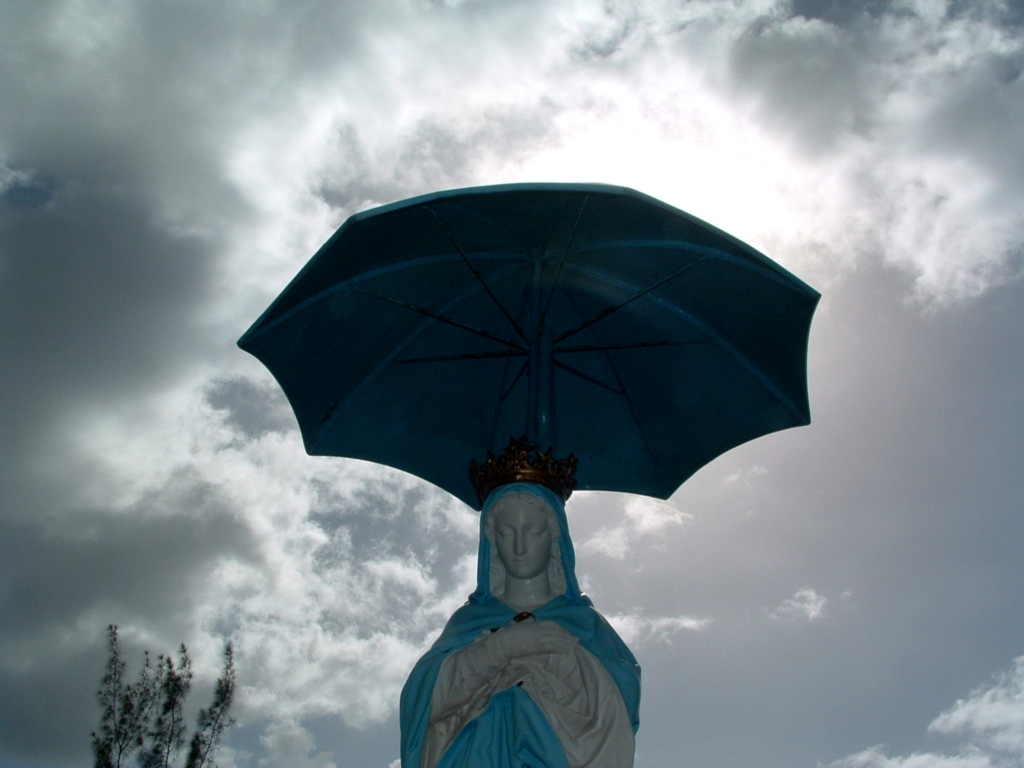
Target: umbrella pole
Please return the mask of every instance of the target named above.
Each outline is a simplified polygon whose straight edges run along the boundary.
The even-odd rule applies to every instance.
[[[547,448],[555,449],[555,439],[553,397],[553,377],[554,373],[553,356],[553,339],[550,327],[540,334],[538,343],[536,387],[535,426],[536,438],[532,441],[543,450]]]
[[[530,346],[529,361],[530,386],[528,404],[528,441],[542,450],[555,448],[554,411],[554,384],[553,335],[550,326],[543,322],[542,311],[543,281],[542,275],[543,265],[538,259],[533,266],[532,318],[533,341]]]

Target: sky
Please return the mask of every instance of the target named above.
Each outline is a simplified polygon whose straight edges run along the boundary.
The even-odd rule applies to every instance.
[[[306,456],[287,402],[269,374],[234,343],[321,244],[352,213],[438,189],[523,181],[600,182],[632,187],[708,221],[756,247],[822,292],[808,347],[812,425],[763,437],[712,461],[668,500],[577,492],[567,506],[583,586],[632,647],[644,670],[637,768],[1018,768],[1024,765],[1024,86],[1024,3],[995,0],[462,0],[333,0],[0,0],[0,767],[86,767],[108,625],[118,624],[130,668],[185,641],[196,662],[193,709],[209,699],[225,640],[235,644],[238,673],[237,721],[218,756],[221,768],[391,766],[398,757],[397,697],[408,671],[473,587],[477,526],[475,512],[425,481],[367,462]]]

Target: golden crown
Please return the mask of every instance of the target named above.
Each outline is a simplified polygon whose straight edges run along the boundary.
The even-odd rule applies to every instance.
[[[516,482],[523,482],[543,485],[561,497],[563,501],[568,499],[576,485],[575,472],[578,460],[571,454],[565,459],[554,459],[551,448],[546,452],[540,452],[536,446],[526,442],[525,438],[510,438],[509,444],[500,456],[496,456],[488,450],[487,459],[481,466],[471,460],[470,474],[482,504],[493,490],[501,486]]]

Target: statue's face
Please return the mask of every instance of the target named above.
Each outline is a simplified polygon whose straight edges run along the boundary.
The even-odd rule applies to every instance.
[[[553,512],[545,501],[529,493],[509,493],[498,501],[491,511],[493,522],[494,540],[498,555],[508,574],[517,579],[531,579],[543,573],[548,566],[552,550],[552,532],[549,526],[549,519]]]

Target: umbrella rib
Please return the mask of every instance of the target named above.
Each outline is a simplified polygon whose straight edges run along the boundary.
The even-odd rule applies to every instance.
[[[589,320],[566,332],[554,339],[555,344],[585,329],[647,294],[669,281],[704,261],[705,257],[701,256],[694,262],[674,272],[646,288],[639,291],[629,298],[617,305],[607,308]]]
[[[554,365],[564,370],[620,396],[628,397],[623,389],[617,389],[579,370],[560,361],[555,360]]]
[[[494,445],[495,439],[501,419],[503,405],[529,367],[529,359],[523,363],[509,385],[501,393],[501,389],[508,380],[513,358],[509,356],[505,360],[504,368],[498,389],[499,396],[492,414],[492,423],[487,445]],[[528,300],[528,295],[524,290],[516,317],[522,317]],[[510,335],[514,334],[513,330]]]
[[[809,423],[809,418],[779,387],[744,354],[733,346],[715,330],[680,307],[655,295],[651,300],[660,307],[679,316],[706,335],[707,343],[714,344],[728,353],[769,391],[792,414],[803,424]],[[600,280],[609,280],[608,276],[602,273],[584,268],[578,268],[581,273]],[[622,284],[617,281],[609,281],[624,289],[631,287],[627,284]]]
[[[583,200],[578,211],[567,243],[559,260],[558,266],[554,280],[551,287],[547,301],[541,314],[540,321],[537,326],[542,328],[550,307],[562,273],[564,264],[571,246],[574,240],[579,223],[590,196],[586,195]]]
[[[529,361],[525,361],[520,367],[518,372],[510,384],[500,396],[492,413],[492,423],[488,440],[488,445],[493,445],[498,428],[501,414],[501,408],[504,402],[514,389],[529,367]],[[506,375],[509,368],[506,367]]]
[[[525,350],[505,351],[460,354],[400,359],[395,361],[397,363],[417,363],[467,360],[496,358],[519,357],[525,356],[529,353]]]
[[[806,295],[818,295],[815,291],[774,262],[766,263],[767,257],[742,243],[738,244],[749,251],[745,257],[714,247],[704,246],[691,242],[670,242],[649,239],[610,241],[579,247],[578,254],[606,250],[613,251],[624,248],[646,248],[684,251],[726,263],[755,273],[762,277],[783,285],[790,289]]]
[[[610,356],[606,354],[605,357],[608,364],[620,387],[621,394],[627,405],[645,449],[653,467],[658,467],[658,460],[648,441],[647,436],[634,403],[627,391],[620,375],[614,362]]]
[[[427,309],[365,289],[356,285],[353,290],[369,295],[390,303],[400,306],[469,332],[512,347],[525,352],[525,348],[521,345],[486,331],[469,326]]]
[[[448,200],[434,202],[443,204],[444,208],[448,210],[454,210],[465,216],[473,219],[489,229],[493,233],[495,233],[506,241],[506,249],[515,252],[521,250],[522,246],[513,236],[494,221],[493,217],[485,215],[471,207]]]
[[[642,342],[623,344],[601,345],[586,345],[574,347],[567,347],[557,348],[553,351],[557,354],[566,353],[588,352],[648,348],[661,348],[671,346],[684,346],[696,344],[703,344],[709,342],[702,340],[692,340],[690,341],[675,342],[669,341],[647,342]]]
[[[611,357],[606,350],[605,359],[617,381],[619,386],[620,393],[628,408],[651,465],[657,468],[659,464],[657,455],[652,449],[645,430],[634,403],[627,390],[620,374]],[[596,331],[591,331],[597,339],[601,339]],[[570,298],[574,307],[579,311],[578,305]]]
[[[497,404],[500,406],[507,398],[509,396],[524,374],[529,366],[528,360],[521,366],[519,371],[512,381],[510,385],[500,397]]]
[[[399,354],[412,343],[414,339],[424,332],[428,325],[428,321],[422,321],[419,326],[378,363],[374,369],[351,391],[344,397],[344,401],[340,398],[333,403],[318,424],[316,430],[317,434],[310,437],[307,449],[311,454],[323,438],[327,429],[333,421],[337,419],[340,413],[344,412],[366,387],[385,369],[393,363]],[[443,307],[445,309],[455,306],[476,290],[474,289],[457,297]],[[371,295],[376,295],[354,285],[352,290],[360,290]],[[512,346],[512,341],[499,340]],[[379,297],[386,300],[388,297]]]
[[[512,326],[523,341],[529,344],[529,340],[522,329],[495,295],[485,281],[480,273],[473,265],[440,216],[435,212],[433,208],[428,206],[426,208],[436,220],[447,237],[458,252],[464,262],[474,275],[487,294]]]

